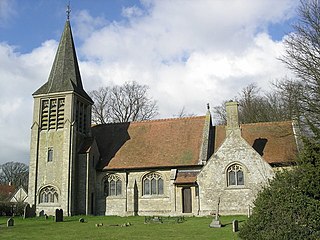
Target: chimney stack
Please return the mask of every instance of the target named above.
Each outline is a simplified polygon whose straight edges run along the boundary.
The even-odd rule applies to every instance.
[[[241,134],[239,123],[238,108],[238,102],[230,101],[226,103],[226,111],[227,119],[226,134],[227,136],[232,132],[240,136]]]

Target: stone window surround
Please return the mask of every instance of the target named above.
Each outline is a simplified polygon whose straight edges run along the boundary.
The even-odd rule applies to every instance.
[[[58,188],[52,185],[46,185],[42,187],[41,187],[37,194],[38,200],[39,205],[44,206],[59,206],[59,199],[61,195],[60,194]],[[46,190],[50,192],[53,196],[54,201],[52,202],[46,202],[42,201],[42,197],[43,191],[47,191]],[[54,200],[56,199],[57,201]]]
[[[54,156],[54,152],[53,147],[48,147],[47,152],[47,162],[53,162]]]
[[[228,164],[225,169],[223,175],[224,173],[225,179],[225,189],[248,189],[248,174],[249,172],[247,168],[243,163],[236,161],[233,162]],[[228,169],[235,165],[237,165],[241,167],[243,174],[244,184],[242,185],[229,185],[228,178]]]
[[[102,179],[102,184],[103,188],[102,191],[104,196],[110,198],[122,198],[123,196],[123,179],[117,174],[112,173],[107,175]],[[110,190],[108,185],[108,193],[104,192],[106,191],[106,188],[105,183],[109,181],[109,182],[114,181],[115,181],[115,194],[110,195],[109,190],[110,192]],[[118,192],[117,185],[118,187],[117,182],[120,181],[120,187],[121,185],[120,191],[122,192],[118,193],[117,190]]]
[[[144,174],[141,180],[142,190],[141,197],[144,198],[164,198],[166,197],[164,193],[165,186],[164,179],[163,175],[157,172],[149,172],[145,174]],[[150,188],[149,186],[150,193],[145,193],[145,182],[146,178],[149,178],[149,180]],[[151,182],[154,178],[156,182],[156,190],[155,188],[156,193],[151,193],[152,189]],[[159,187],[159,180],[161,180],[162,185],[162,189],[160,188]]]

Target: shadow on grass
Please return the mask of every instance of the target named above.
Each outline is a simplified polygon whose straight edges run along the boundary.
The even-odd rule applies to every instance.
[[[228,222],[230,223],[223,224],[220,226],[225,227],[229,225],[232,225],[232,222]],[[238,223],[245,222],[245,220],[238,220]],[[235,220],[236,220],[236,219],[235,218]]]

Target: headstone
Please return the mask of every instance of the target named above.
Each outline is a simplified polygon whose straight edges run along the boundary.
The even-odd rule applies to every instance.
[[[44,214],[45,219],[47,220],[48,219],[48,215],[46,214]]]
[[[56,209],[55,212],[55,222],[63,222],[63,210],[61,209]]]
[[[9,218],[7,221],[7,227],[15,226],[14,225],[14,219],[13,218]]]
[[[248,219],[251,215],[251,207],[252,206],[248,205],[248,211],[247,213]]]
[[[42,210],[39,212],[39,216],[42,217],[45,215],[44,210]]]
[[[27,204],[24,209],[24,219],[27,218],[35,217],[36,215],[35,206],[34,204],[31,208],[29,204]]]
[[[233,232],[238,232],[239,230],[238,220],[233,220],[232,224],[233,226]]]

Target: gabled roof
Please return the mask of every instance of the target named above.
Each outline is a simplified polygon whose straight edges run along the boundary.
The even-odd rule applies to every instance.
[[[168,167],[198,165],[203,138],[203,131],[205,124],[205,116],[200,117],[193,117],[173,119],[168,119],[148,121],[99,125],[92,128],[92,132],[96,140],[103,162],[101,168],[108,169],[124,169],[143,168]]]
[[[21,188],[18,188],[12,196],[9,201],[12,202],[25,202],[26,198],[27,200],[28,195],[26,191],[23,187],[19,187]]]
[[[68,19],[65,24],[64,30],[61,38],[50,74],[47,82],[32,95],[38,95],[43,94],[63,92],[72,91],[77,93],[89,101],[89,102],[93,103],[92,99],[88,95],[83,88],[77,59],[70,23]]]
[[[241,136],[270,164],[278,164],[289,163],[289,164],[294,162],[298,152],[296,140],[293,129],[292,121],[286,121],[282,122],[274,122],[260,123],[242,124],[240,125],[241,131]],[[216,126],[215,133],[215,146],[214,148],[216,152],[223,142],[226,136],[225,126]]]

